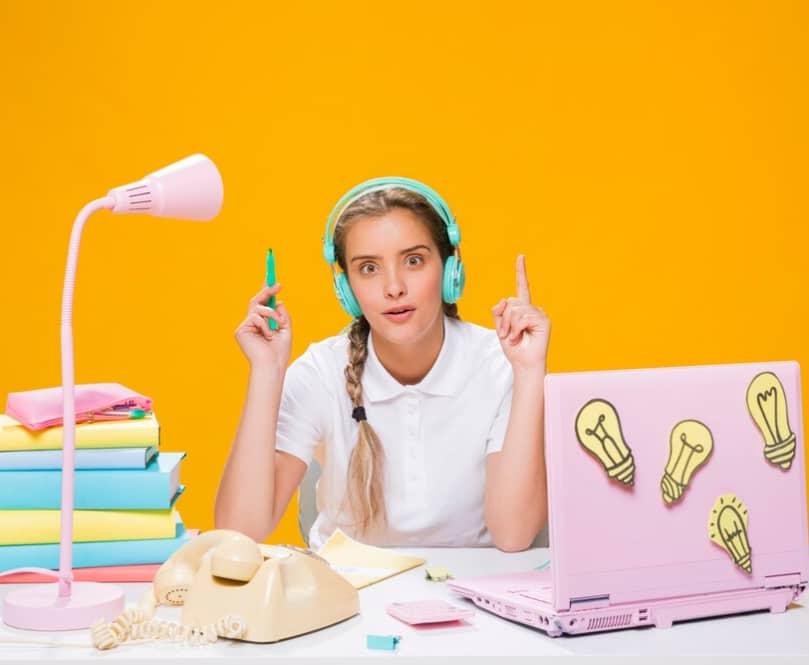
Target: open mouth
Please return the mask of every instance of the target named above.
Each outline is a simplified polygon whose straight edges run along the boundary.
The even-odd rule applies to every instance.
[[[415,311],[415,308],[410,306],[403,306],[399,307],[395,307],[388,310],[383,313],[384,317],[389,321],[396,323],[403,323],[409,320]]]

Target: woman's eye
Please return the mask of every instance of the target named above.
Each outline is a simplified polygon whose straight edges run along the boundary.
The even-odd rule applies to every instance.
[[[407,258],[407,261],[408,265],[419,265],[423,263],[423,259],[424,258],[419,255],[412,255]]]
[[[368,263],[366,263],[361,265],[359,269],[361,274],[369,274],[374,272],[375,268],[374,264]]]

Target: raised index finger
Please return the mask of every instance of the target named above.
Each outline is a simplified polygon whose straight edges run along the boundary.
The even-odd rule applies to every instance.
[[[530,303],[531,301],[530,290],[525,267],[525,256],[520,254],[517,258],[516,270],[517,274],[517,298],[524,303]]]

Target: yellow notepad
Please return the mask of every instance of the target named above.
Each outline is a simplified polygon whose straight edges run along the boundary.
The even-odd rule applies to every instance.
[[[107,448],[155,446],[159,444],[159,424],[153,413],[139,419],[110,420],[76,424],[75,448]],[[0,451],[61,449],[63,441],[63,428],[59,426],[47,428],[39,431],[31,431],[7,414],[0,414]]]
[[[173,508],[164,510],[75,510],[73,514],[73,542],[80,542],[172,538],[175,538],[177,517]],[[0,545],[55,543],[60,541],[60,510],[0,510]]]
[[[360,589],[416,567],[425,563],[425,559],[398,553],[382,548],[367,545],[354,541],[337,528],[317,553],[332,565],[333,569],[349,581],[356,589]]]

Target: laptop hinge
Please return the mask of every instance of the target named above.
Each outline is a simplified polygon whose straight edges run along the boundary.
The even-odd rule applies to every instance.
[[[765,588],[791,587],[801,583],[801,574],[796,572],[797,573],[793,573],[774,575],[765,576],[764,583]]]
[[[608,607],[610,604],[610,595],[598,595],[596,596],[578,597],[570,599],[570,603],[571,609],[595,609],[603,607]]]

